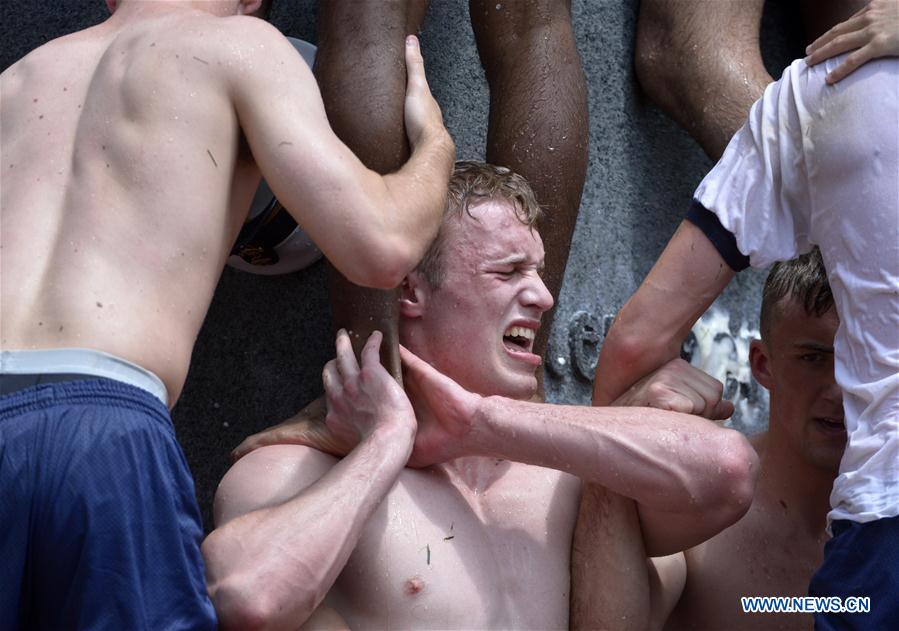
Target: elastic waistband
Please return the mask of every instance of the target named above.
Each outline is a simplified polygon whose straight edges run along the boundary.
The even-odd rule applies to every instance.
[[[46,384],[28,388],[0,397],[0,421],[15,418],[33,411],[49,409],[58,406],[115,406],[141,412],[161,423],[175,439],[174,428],[168,408],[156,397],[149,394],[146,390],[118,381],[102,378],[95,379]]]
[[[41,383],[40,378],[45,375],[49,377],[45,382],[60,381],[51,377],[60,374],[69,380],[74,375],[82,375],[118,381],[142,389],[155,397],[167,408],[168,395],[164,384],[158,376],[138,365],[116,356],[101,351],[77,348],[64,348],[62,349],[22,350],[4,351],[0,352],[0,375],[30,375],[35,378],[29,385],[37,385]]]

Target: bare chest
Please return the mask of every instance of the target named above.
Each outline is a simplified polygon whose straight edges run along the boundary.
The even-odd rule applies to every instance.
[[[812,616],[796,614],[743,613],[741,602],[742,596],[806,596],[811,576],[821,561],[823,542],[817,538],[775,527],[771,522],[763,523],[764,516],[750,513],[744,520],[688,555],[687,585],[677,613],[683,628],[751,628],[794,629],[811,628]]]
[[[351,627],[476,628],[520,627],[567,628],[569,592],[569,551],[576,514],[578,486],[577,480],[551,470],[514,465],[516,469],[477,494],[438,471],[406,471],[374,516],[327,601],[345,616]]]

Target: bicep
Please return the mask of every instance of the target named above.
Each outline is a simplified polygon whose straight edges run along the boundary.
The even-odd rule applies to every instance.
[[[308,447],[296,445],[272,445],[255,450],[241,459],[230,468],[219,485],[215,495],[213,511],[214,524],[217,529],[241,515],[282,504],[313,484],[327,472],[336,461],[333,457]]]
[[[261,172],[277,198],[329,258],[333,258],[333,250],[339,247],[339,237],[352,229],[345,221],[369,201],[365,194],[378,188],[379,176],[365,167],[355,155],[336,135],[330,127],[318,87],[310,69],[283,36],[269,36],[265,49],[257,63],[231,73],[230,86],[239,123]]]

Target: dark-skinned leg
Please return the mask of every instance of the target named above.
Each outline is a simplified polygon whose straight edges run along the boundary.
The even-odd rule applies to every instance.
[[[489,84],[491,99],[486,158],[489,163],[507,167],[527,178],[546,214],[540,229],[546,252],[545,281],[554,298],[558,300],[585,180],[588,156],[588,122],[586,84],[572,29],[569,0],[520,0],[498,3],[493,0],[470,0],[470,13],[482,64]],[[535,352],[543,356],[552,322],[551,312],[544,322],[535,344]]]
[[[315,72],[331,126],[344,143],[370,168],[383,174],[397,170],[408,158],[409,152],[404,127],[404,102],[406,81],[404,40],[407,33],[417,33],[426,8],[426,0],[384,0],[377,2],[346,2],[342,0],[321,0],[319,17],[319,41]],[[348,281],[329,265],[329,288],[334,327],[348,329],[357,357],[372,330],[381,330],[384,336],[381,353],[382,362],[398,380],[402,376],[398,350],[398,292],[357,287]]]
[[[713,160],[719,159],[731,137],[744,123],[751,107],[772,80],[763,63],[759,46],[759,32],[764,0],[723,1],[719,0],[641,0],[637,31],[636,64],[637,76],[643,91],[671,117],[689,132]],[[866,0],[802,0],[802,10],[809,42],[838,22],[847,18],[866,4]]]

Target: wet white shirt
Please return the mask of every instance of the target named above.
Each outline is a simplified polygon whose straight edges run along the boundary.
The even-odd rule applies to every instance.
[[[839,518],[862,522],[899,515],[899,58],[872,61],[833,87],[825,84],[824,75],[842,61],[843,56],[811,68],[801,60],[795,61],[752,108],[748,122],[732,139],[722,158],[697,189],[694,200],[712,212],[735,237],[738,248],[756,268],[805,253],[815,244],[820,247],[841,322],[835,338],[835,374],[843,393],[848,442],[833,489],[828,523]]]

